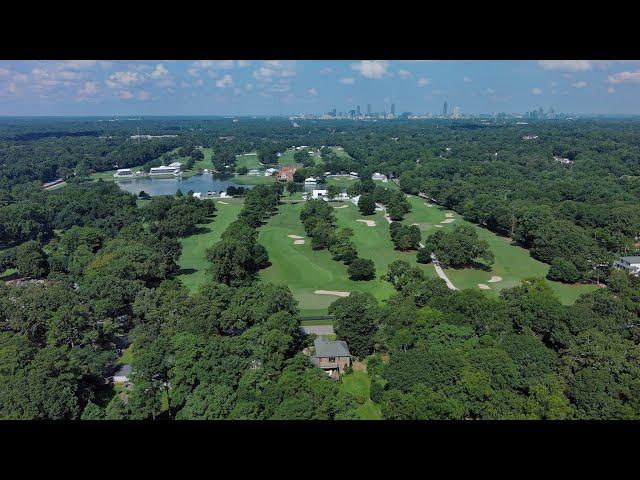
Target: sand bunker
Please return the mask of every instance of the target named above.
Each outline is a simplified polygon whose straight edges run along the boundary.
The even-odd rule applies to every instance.
[[[305,240],[303,239],[301,240],[294,240],[294,245],[300,245],[305,244]]]
[[[349,206],[347,205],[342,205],[340,206],[333,206],[333,208],[338,209],[346,208]]]
[[[430,208],[434,206],[433,205],[429,203],[425,203],[426,206]]]
[[[456,220],[453,218],[448,218],[446,219],[439,223],[441,223],[446,224],[454,222]]]
[[[304,239],[305,237],[294,235],[291,234],[286,236],[288,236],[288,238],[291,238],[295,240]]]
[[[433,225],[437,228],[443,228],[443,226],[441,225]]]
[[[370,227],[375,227],[377,222],[370,220],[359,219],[355,221],[365,223]]]
[[[218,204],[221,204],[228,205],[228,202],[220,201],[218,201]]]
[[[491,288],[488,285],[484,284],[480,283],[482,284],[478,284],[478,287],[482,290],[488,290]]]
[[[453,213],[445,213],[445,217],[450,218],[452,218],[454,216]]]
[[[332,295],[342,297],[346,297],[350,295],[350,292],[337,291],[317,290],[313,292],[316,294],[323,295]]]
[[[488,280],[488,283],[494,283],[502,281],[502,277],[498,276],[492,276],[490,280]]]

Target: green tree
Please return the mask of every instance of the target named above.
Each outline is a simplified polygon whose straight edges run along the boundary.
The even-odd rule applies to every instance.
[[[350,279],[355,280],[372,280],[375,276],[375,265],[373,261],[374,260],[358,258],[351,262],[348,268],[348,272]]]
[[[17,247],[15,263],[18,272],[21,276],[30,277],[39,277],[48,275],[49,268],[46,257],[46,255],[40,246],[36,241],[28,241]]]
[[[375,201],[373,195],[368,193],[362,193],[358,201],[358,208],[362,215],[373,215],[375,212]]]

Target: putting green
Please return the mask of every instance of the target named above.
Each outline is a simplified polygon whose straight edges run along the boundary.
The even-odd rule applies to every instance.
[[[178,264],[182,272],[179,277],[185,285],[191,292],[195,292],[201,284],[205,282],[208,263],[205,257],[205,251],[210,247],[220,240],[221,235],[225,231],[229,224],[235,220],[243,205],[243,199],[225,199],[226,204],[221,204],[216,199],[216,213],[211,222],[201,225],[206,231],[186,238],[180,239],[182,246],[182,252]]]

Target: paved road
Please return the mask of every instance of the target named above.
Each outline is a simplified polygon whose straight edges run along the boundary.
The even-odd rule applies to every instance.
[[[309,326],[301,326],[302,330],[307,334],[325,335],[329,335],[334,334],[334,330],[332,325],[311,325]]]

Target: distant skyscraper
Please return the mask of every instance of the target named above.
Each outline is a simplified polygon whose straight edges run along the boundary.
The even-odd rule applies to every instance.
[[[447,102],[445,101],[443,106],[442,115],[443,117],[447,117],[448,112],[447,109]]]
[[[367,104],[367,116],[371,116],[371,104]]]
[[[360,105],[357,105],[357,115],[358,117],[362,114],[361,113]]]
[[[336,117],[337,113],[336,108],[334,108],[332,112],[333,117]]]
[[[461,114],[460,113],[460,108],[459,106],[455,106],[453,109],[453,118],[460,118]]]
[[[390,112],[392,116],[395,116],[395,104],[392,103],[391,105]]]
[[[544,112],[542,107],[539,107],[538,114],[538,118],[544,118]]]

